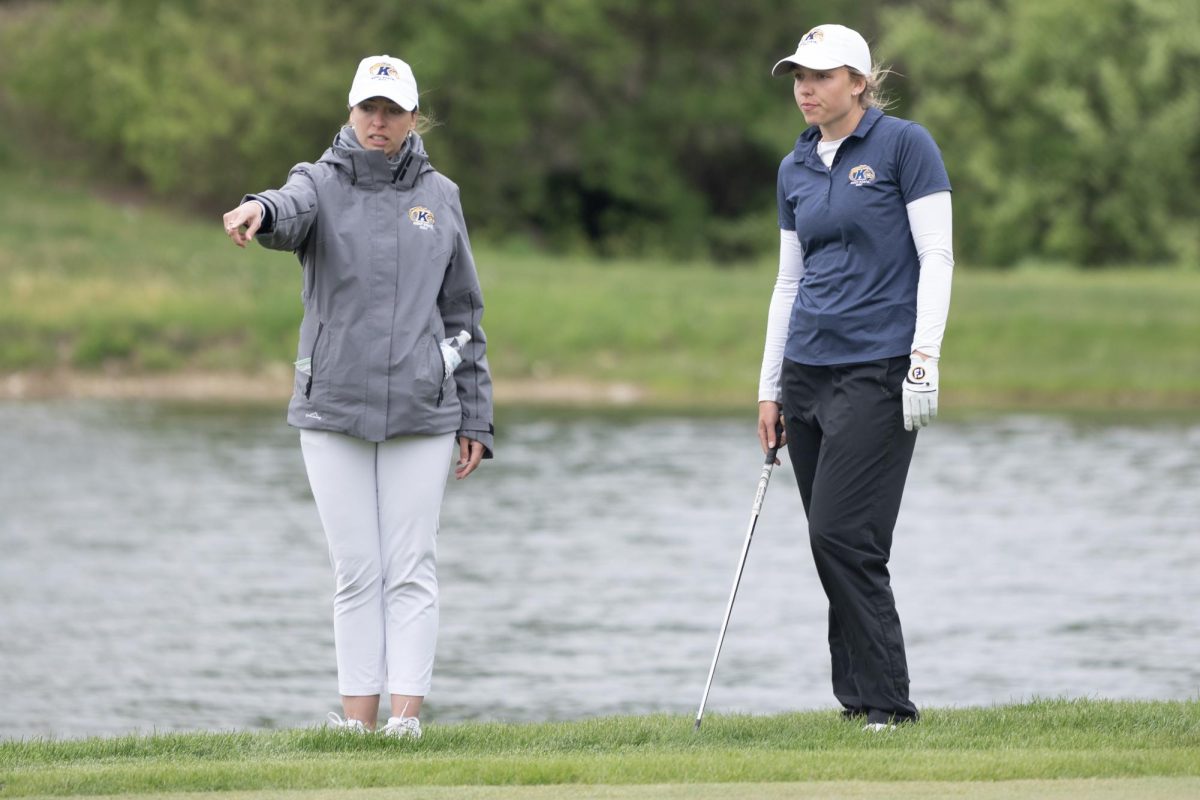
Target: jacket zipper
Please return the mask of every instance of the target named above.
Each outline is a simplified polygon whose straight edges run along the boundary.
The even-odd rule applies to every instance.
[[[440,407],[443,404],[446,379],[443,370],[443,379],[440,385],[436,403],[436,407]],[[444,367],[444,363],[441,358],[440,347],[438,349],[439,361]],[[435,346],[437,346],[437,338],[435,335],[434,338]]]
[[[319,323],[318,329],[310,355],[310,371],[304,393],[306,399],[310,399],[314,376],[316,369],[316,364],[315,355],[323,330],[324,325],[323,321]]]

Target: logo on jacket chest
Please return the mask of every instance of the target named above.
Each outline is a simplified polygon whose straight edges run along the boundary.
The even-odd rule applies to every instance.
[[[408,210],[408,217],[414,226],[424,230],[430,230],[434,229],[435,219],[433,212],[429,209],[423,206],[414,206]]]

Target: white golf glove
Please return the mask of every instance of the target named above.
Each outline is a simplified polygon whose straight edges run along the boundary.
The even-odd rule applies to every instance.
[[[441,340],[440,348],[444,364],[444,380],[450,377],[462,362],[461,348],[473,338],[467,330],[461,330],[457,336]]]
[[[902,391],[902,405],[905,430],[913,431],[929,425],[932,419],[937,414],[938,400],[938,370],[937,359],[911,355],[910,368],[903,382]]]

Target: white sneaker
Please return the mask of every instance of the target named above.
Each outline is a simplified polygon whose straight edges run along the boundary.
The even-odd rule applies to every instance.
[[[410,738],[419,739],[423,735],[418,717],[390,717],[386,725],[378,731],[383,735],[399,738]]]
[[[879,732],[893,730],[897,727],[894,723],[866,723],[863,728],[863,731],[868,732]]]
[[[334,712],[328,712],[326,727],[353,733],[365,734],[370,732],[366,724],[360,720],[348,718],[344,719]]]

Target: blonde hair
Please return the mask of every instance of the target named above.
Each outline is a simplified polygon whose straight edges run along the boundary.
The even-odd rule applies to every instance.
[[[852,78],[860,78],[864,80],[866,85],[862,93],[858,95],[859,104],[863,109],[878,108],[885,111],[894,104],[894,100],[883,92],[882,85],[886,77],[895,73],[888,67],[881,64],[874,64],[870,75],[866,75],[848,66],[846,67]]]

